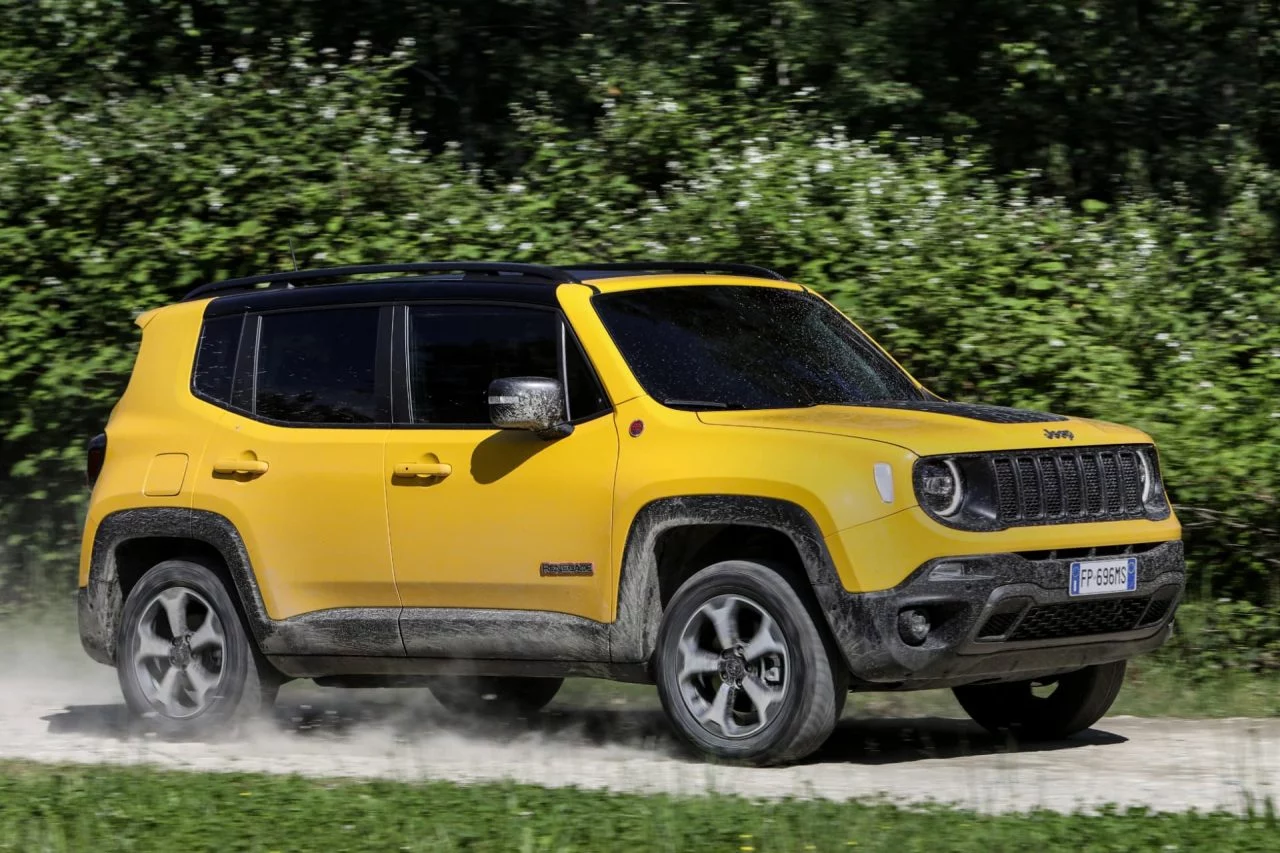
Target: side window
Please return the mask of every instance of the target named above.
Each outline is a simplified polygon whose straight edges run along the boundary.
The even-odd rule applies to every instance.
[[[243,321],[242,315],[215,318],[205,322],[202,330],[193,372],[192,387],[200,395],[215,402],[226,405],[230,403],[235,362]]]
[[[575,421],[595,415],[606,410],[610,407],[602,389],[580,346],[571,333],[566,328],[564,345],[565,357],[565,373],[568,386],[568,410],[570,419]]]
[[[373,307],[297,311],[262,315],[256,366],[255,414],[263,417],[287,422],[347,424],[376,422],[378,414],[376,371],[379,308]]]
[[[559,316],[553,311],[503,306],[417,306],[409,310],[409,374],[412,420],[416,423],[465,426],[490,426],[487,401],[488,386],[494,379],[529,375],[561,380],[560,357],[562,326]],[[570,416],[576,419],[605,409],[596,381],[572,338],[566,341],[568,390]]]

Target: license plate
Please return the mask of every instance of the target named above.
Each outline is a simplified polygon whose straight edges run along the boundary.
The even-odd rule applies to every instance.
[[[1070,566],[1070,582],[1069,595],[1080,596],[1117,592],[1131,592],[1137,588],[1137,559],[1133,557],[1119,559],[1079,562],[1073,562]]]

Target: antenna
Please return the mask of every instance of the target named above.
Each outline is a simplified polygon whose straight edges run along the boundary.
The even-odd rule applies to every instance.
[[[297,272],[299,268],[294,251],[291,235],[288,238],[291,256],[293,263],[294,271]]]

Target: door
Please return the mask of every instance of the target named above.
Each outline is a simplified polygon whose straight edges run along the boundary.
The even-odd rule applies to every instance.
[[[332,608],[399,608],[387,536],[382,478],[383,448],[390,419],[389,369],[378,370],[379,352],[389,355],[388,339],[392,308],[360,306],[275,312],[246,318],[230,406],[210,435],[200,467],[196,507],[220,513],[232,521],[244,539],[270,618],[279,619]]]
[[[556,310],[521,305],[427,305],[406,308],[407,345],[404,357],[408,428],[395,430],[387,440],[384,471],[396,583],[406,608],[469,608],[552,612],[604,622],[610,618],[612,496],[619,442],[607,402],[581,350]],[[487,389],[493,378],[539,376],[561,380],[567,390],[566,410],[575,430],[566,437],[546,441],[529,432],[494,428],[488,418]],[[395,469],[406,464],[419,473],[396,477]]]

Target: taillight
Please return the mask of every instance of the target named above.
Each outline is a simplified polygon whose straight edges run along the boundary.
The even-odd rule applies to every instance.
[[[86,478],[87,486],[92,489],[102,470],[105,460],[107,445],[107,438],[105,434],[99,434],[89,441],[87,447],[86,470]]]

